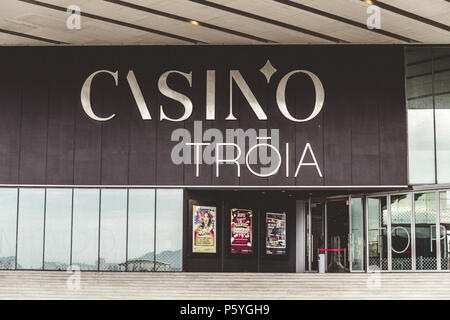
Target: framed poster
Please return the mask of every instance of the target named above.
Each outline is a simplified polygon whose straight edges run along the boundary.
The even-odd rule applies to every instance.
[[[253,252],[252,243],[252,211],[247,209],[231,209],[231,254],[250,254]]]
[[[195,253],[216,253],[216,207],[204,206],[200,206],[194,205],[192,213],[193,220],[192,229],[192,236],[193,241],[192,252]]]
[[[286,213],[266,213],[266,254],[286,254]]]

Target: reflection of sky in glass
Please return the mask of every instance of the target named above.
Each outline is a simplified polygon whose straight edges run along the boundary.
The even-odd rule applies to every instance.
[[[435,194],[436,193],[432,192],[427,193],[415,194],[415,202],[414,206],[415,214],[415,220],[416,224],[435,224],[436,218],[436,207]]]
[[[100,270],[117,270],[117,265],[116,267],[109,265],[123,263],[126,261],[126,236],[127,214],[127,189],[102,189],[101,194],[101,205],[100,228]]]
[[[134,264],[130,267],[132,271],[154,270],[159,271],[180,271],[182,263],[183,205],[183,189],[120,189],[110,188],[106,189],[84,188],[20,188],[0,188],[0,269],[14,269],[16,252],[15,238],[17,234],[18,239],[17,250],[17,265],[19,269],[66,270],[70,264],[80,266],[80,270],[97,270],[100,264],[100,270],[124,270],[128,251],[128,260],[138,259],[153,260],[156,253],[156,266],[149,262]],[[19,218],[17,223],[17,196],[19,192]],[[157,206],[157,216],[155,217],[155,192],[158,196]],[[157,228],[155,236],[155,219]]]
[[[391,224],[405,224],[410,225],[411,221],[411,198],[409,193],[405,195],[391,196]]]
[[[15,265],[16,237],[17,202],[17,194],[18,192],[16,188],[2,188],[0,191],[0,269],[10,269],[15,268]]]
[[[410,109],[408,112],[408,129],[409,151],[409,179],[411,184],[430,183],[434,183],[435,179],[434,156],[434,139],[433,116],[433,109]]]
[[[128,260],[140,258],[146,254],[154,252],[154,221],[155,189],[130,189],[129,194],[128,230]],[[153,254],[151,258],[153,261]]]
[[[71,228],[72,193],[72,189],[47,189],[46,202],[45,235],[45,260],[44,264],[46,269],[62,269],[66,270],[70,263]]]
[[[179,189],[157,189],[157,211],[156,218],[157,222],[156,241],[156,252],[159,253],[166,250],[176,251],[182,249],[182,232],[183,234],[182,226],[183,220],[182,216],[183,208],[183,192]]]
[[[81,270],[90,269],[97,269],[98,253],[98,236],[99,214],[99,189],[74,189],[73,222],[72,256],[72,265],[80,265]]]
[[[435,109],[436,117],[436,130],[437,164],[437,177],[438,183],[450,183],[450,94],[447,109]]]
[[[45,189],[33,188],[21,188],[19,194],[19,207],[18,230],[17,264],[20,269],[42,269],[43,259],[43,243],[44,221],[44,209]]]

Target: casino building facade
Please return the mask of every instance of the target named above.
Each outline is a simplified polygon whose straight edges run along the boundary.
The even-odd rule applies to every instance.
[[[319,272],[349,272],[450,271],[450,46],[355,45],[250,46],[1,47],[0,60],[0,269],[33,270],[63,270],[151,272]]]

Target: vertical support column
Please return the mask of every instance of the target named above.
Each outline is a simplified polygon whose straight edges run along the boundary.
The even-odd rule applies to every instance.
[[[388,243],[387,247],[388,255],[388,271],[392,271],[392,239],[391,234],[392,236],[391,219],[391,195],[387,195],[386,202],[387,200],[386,206],[387,204],[387,220],[388,218],[387,225],[387,239]]]
[[[415,194],[413,191],[411,194],[411,252],[412,266],[412,270],[415,271],[416,269],[416,247],[415,220]]]
[[[305,260],[306,252],[305,248],[306,238],[305,232],[306,228],[306,224],[305,201],[301,200],[297,200],[296,203],[296,272],[305,272]]]
[[[435,191],[436,205],[436,219],[435,226],[436,224],[435,230],[436,230],[435,234],[436,242],[436,248],[437,270],[440,271],[441,269],[441,256],[440,247],[441,249],[440,242],[440,237],[441,239],[440,230],[440,193],[439,191]]]
[[[365,197],[365,199],[364,204],[365,202],[364,209],[364,214],[365,220],[364,218],[365,234],[365,247],[366,267],[366,272],[370,271],[369,264],[369,242],[368,244],[369,239],[369,235],[368,220],[369,222],[368,215],[368,197]]]
[[[353,252],[354,247],[353,238],[352,218],[352,199],[351,195],[349,195],[348,200],[348,219],[349,223],[348,238],[348,256],[347,254],[349,266],[349,271],[352,272],[352,268]]]

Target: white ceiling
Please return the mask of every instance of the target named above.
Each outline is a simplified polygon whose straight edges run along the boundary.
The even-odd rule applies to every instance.
[[[201,22],[197,25],[101,0],[40,0],[39,2],[66,8],[70,5],[76,5],[80,7],[82,14],[87,13],[195,40],[207,44],[260,44],[264,42],[202,26],[202,22],[283,44],[326,44],[335,42],[312,35],[306,34],[285,26],[281,26],[268,22],[186,0],[125,0],[123,1]],[[80,30],[69,30],[66,26],[67,12],[41,6],[16,0],[0,0],[0,45],[50,45],[44,39],[75,45],[147,45],[192,44],[191,42],[156,33],[82,16]],[[302,28],[351,43],[385,44],[394,43],[406,43],[401,40],[306,11],[271,0],[208,0],[211,2],[297,27]],[[381,8],[381,30],[415,40],[421,43],[450,44],[450,31]],[[382,0],[381,2],[450,27],[450,2],[446,0]],[[368,17],[366,10],[369,4],[359,0],[291,0],[365,25]],[[27,38],[27,36],[45,38],[41,40]]]

